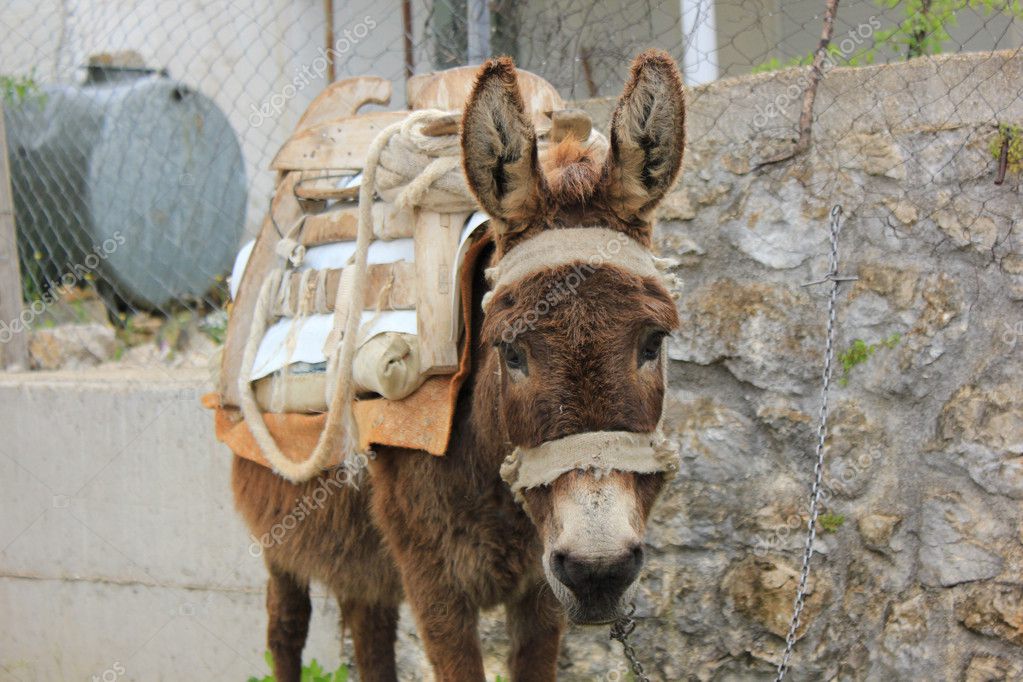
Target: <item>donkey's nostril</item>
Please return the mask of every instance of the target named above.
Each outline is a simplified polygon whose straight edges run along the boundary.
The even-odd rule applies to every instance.
[[[567,574],[565,567],[565,564],[567,556],[565,552],[553,552],[551,563],[552,571],[555,575],[557,579],[567,586],[570,579]]]
[[[636,579],[643,562],[642,546],[638,546],[616,558],[584,559],[560,552],[554,554],[551,561],[553,574],[582,601],[588,601],[595,598],[616,598]]]

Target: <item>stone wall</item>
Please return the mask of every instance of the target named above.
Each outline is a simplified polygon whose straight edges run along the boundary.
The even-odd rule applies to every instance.
[[[901,66],[832,71],[821,85],[814,148],[804,156],[756,170],[794,128],[800,102],[788,94],[802,76],[799,70],[720,83],[692,92],[684,179],[663,208],[657,241],[664,255],[677,259],[682,330],[670,343],[672,402],[667,422],[684,455],[684,470],[655,512],[638,612],[644,618],[634,636],[639,654],[658,679],[771,679],[788,624],[800,561],[813,463],[828,286],[802,287],[827,272],[827,215],[840,202],[848,215],[841,238],[842,272],[860,276],[839,295],[836,347],[848,366],[837,363],[825,476],[825,506],[806,611],[790,680],[1023,680],[1023,387],[1023,234],[1019,174],[995,186],[996,162],[989,149],[998,123],[1023,124],[1023,55],[986,54],[918,60]],[[573,630],[563,656],[563,680],[612,679],[624,669],[604,630]],[[599,121],[606,118],[609,102],[584,103]]]

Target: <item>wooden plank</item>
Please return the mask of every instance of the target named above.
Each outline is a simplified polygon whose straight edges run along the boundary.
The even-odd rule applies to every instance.
[[[314,99],[300,119],[296,127],[298,131],[341,117],[348,117],[356,115],[359,109],[366,104],[389,105],[392,94],[392,86],[389,80],[374,76],[361,76],[339,80],[330,84]]]
[[[346,177],[353,175],[350,171],[303,171],[296,186],[296,194],[300,199],[324,201],[330,200],[353,201],[357,199],[359,191],[359,185],[348,187],[338,187],[338,183],[343,183]]]
[[[590,136],[592,129],[592,122],[588,113],[580,109],[566,109],[551,112],[551,128],[549,132],[549,138],[552,143],[559,143],[568,137],[572,137],[580,141],[586,141]]]
[[[305,246],[314,246],[341,241],[353,241],[357,238],[358,222],[358,204],[342,204],[307,217],[302,230],[301,241]],[[373,206],[374,231],[376,238],[388,240],[402,238],[409,238],[413,236],[412,214],[411,210],[397,210],[392,205],[377,200]]]
[[[285,143],[272,162],[271,168],[275,170],[326,170],[335,169],[358,170],[362,168],[371,143],[384,128],[407,117],[408,111],[376,112],[331,120],[300,131]]]
[[[416,308],[416,275],[414,263],[401,261],[393,263],[367,265],[366,310],[411,310]],[[325,282],[326,286],[325,297],[327,312],[333,312],[338,287],[343,269],[328,269]],[[290,290],[289,301],[292,312],[297,309],[299,299],[302,294],[301,280],[303,274],[296,272],[290,275]],[[285,311],[275,305],[274,315],[284,315]],[[309,285],[315,287],[315,277]],[[315,295],[310,291],[309,296]]]
[[[277,264],[278,258],[274,250],[280,238],[269,213],[264,220],[261,230],[248,261],[236,296],[231,309],[223,352],[219,390],[223,404],[236,406],[240,403],[237,385],[245,345],[251,327],[256,300],[266,275]],[[302,209],[294,194],[294,185],[298,178],[298,173],[288,173],[277,188],[270,209],[278,225],[289,226],[300,216]]]
[[[407,88],[410,108],[421,109],[462,110],[471,92],[479,66],[465,66],[420,76],[416,76],[409,80]],[[554,87],[547,81],[528,71],[518,69],[517,73],[519,85],[527,111],[531,112],[534,124],[539,129],[547,129],[551,125],[546,113],[564,109],[564,102]]]
[[[21,276],[18,255],[15,219],[3,106],[0,100],[0,368],[16,366],[28,369],[27,339],[28,329],[23,326],[22,319],[23,306]]]
[[[453,263],[457,253],[461,230],[469,213],[442,214],[419,209],[414,219],[415,262],[418,297],[417,306],[417,333],[419,342],[422,371],[427,374],[439,374],[454,373],[458,364],[458,344],[450,337],[453,321],[453,308],[451,301],[455,284],[452,280]]]

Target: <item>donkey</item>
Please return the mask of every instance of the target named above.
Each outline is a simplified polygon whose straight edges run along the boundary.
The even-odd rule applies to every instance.
[[[443,458],[402,449],[380,448],[359,488],[338,485],[322,506],[263,553],[270,574],[267,594],[268,642],[279,681],[297,681],[310,614],[309,581],[320,580],[337,596],[344,624],[351,629],[360,680],[396,680],[395,645],[399,603],[406,598],[437,680],[483,680],[484,672],[477,628],[479,610],[504,605],[511,644],[507,665],[513,680],[554,680],[565,617],[578,624],[608,623],[621,615],[643,563],[643,539],[650,510],[667,478],[666,468],[637,465],[631,437],[656,431],[665,390],[664,337],[679,324],[673,299],[657,277],[634,264],[651,247],[653,210],[673,185],[680,170],[684,143],[684,92],[676,64],[666,53],[650,50],[637,58],[613,116],[607,152],[567,138],[541,158],[510,58],[494,59],[482,65],[462,120],[463,165],[468,184],[491,219],[492,251],[479,261],[498,269],[497,282],[489,294],[485,268],[474,273],[471,371],[459,398],[450,448]],[[266,534],[334,472],[300,485],[291,484],[259,464],[235,457],[232,482],[237,506],[256,537]],[[553,445],[595,434],[611,434],[592,454],[598,467],[560,466],[538,481],[531,456]],[[596,235],[618,243],[609,259],[581,266],[563,254]],[[533,245],[534,260],[519,258]]]

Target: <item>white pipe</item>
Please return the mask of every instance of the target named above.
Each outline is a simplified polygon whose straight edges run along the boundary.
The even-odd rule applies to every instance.
[[[478,64],[490,57],[490,13],[487,0],[467,0],[467,54],[468,64]]]
[[[684,47],[683,58],[683,68],[686,84],[696,85],[716,80],[719,76],[714,0],[680,0],[682,27]]]

